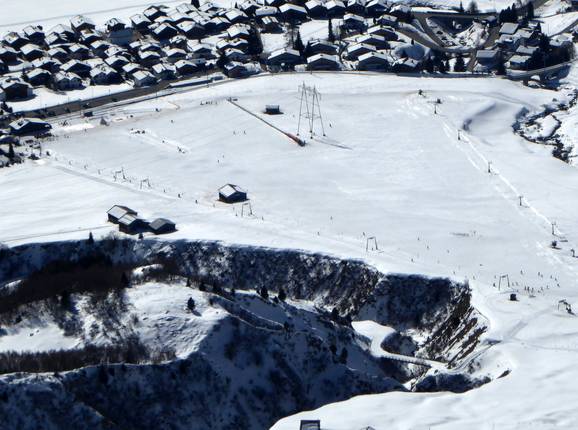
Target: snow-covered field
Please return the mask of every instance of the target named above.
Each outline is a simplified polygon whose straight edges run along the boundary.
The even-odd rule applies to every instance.
[[[112,125],[102,127],[98,109],[93,120],[71,120],[67,126],[55,125],[56,139],[42,144],[49,157],[0,171],[0,199],[3,203],[0,242],[11,244],[87,237],[89,229],[97,236],[110,233],[105,211],[114,204],[128,204],[145,217],[167,216],[177,223],[178,232],[166,238],[213,239],[234,243],[295,248],[364,259],[384,271],[441,275],[469,281],[474,290],[474,304],[491,323],[486,338],[498,342],[479,356],[482,368],[512,370],[509,376],[464,394],[392,393],[360,397],[280,421],[274,429],[295,429],[300,418],[321,418],[323,428],[449,428],[572,428],[577,416],[574,401],[578,335],[575,317],[556,307],[561,298],[577,307],[576,261],[570,252],[578,241],[576,221],[578,174],[574,168],[552,158],[549,148],[530,144],[513,134],[511,125],[523,107],[534,112],[566,94],[525,87],[502,79],[403,78],[389,75],[316,73],[255,77],[101,112]],[[315,136],[311,139],[301,119],[301,136],[308,142],[304,148],[230,102],[228,98],[261,117],[265,104],[279,104],[284,115],[265,118],[283,131],[297,133],[300,102],[298,86],[303,83],[318,89],[326,136],[322,136],[320,120],[315,121]],[[247,189],[252,208],[217,203],[217,188],[230,181]],[[385,329],[367,324],[355,328],[372,339],[385,334]],[[501,275],[508,275],[512,289],[497,288]],[[519,302],[507,301],[512,291],[517,291]],[[550,248],[551,240],[558,240],[558,249]]]

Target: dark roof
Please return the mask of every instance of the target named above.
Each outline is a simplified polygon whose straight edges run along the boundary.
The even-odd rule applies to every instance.
[[[174,227],[175,223],[167,219],[163,218],[157,218],[149,224],[149,227],[153,230],[158,230],[166,226],[169,226]]]

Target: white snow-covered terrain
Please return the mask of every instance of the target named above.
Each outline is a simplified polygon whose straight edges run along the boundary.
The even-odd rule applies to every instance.
[[[294,428],[301,417],[319,418],[330,428],[442,426],[446,428],[515,428],[522,423],[547,426],[549,422],[568,429],[575,418],[573,404],[564,400],[572,396],[575,353],[575,317],[558,306],[559,299],[576,304],[575,263],[571,251],[578,237],[574,221],[578,177],[573,168],[553,158],[548,147],[528,143],[513,133],[511,125],[521,111],[536,111],[565,97],[567,93],[527,88],[501,79],[414,79],[380,75],[316,73],[259,77],[200,89],[122,108],[97,110],[93,119],[70,118],[64,127],[55,122],[55,138],[41,146],[50,156],[0,172],[0,183],[4,212],[0,236],[9,246],[36,241],[86,238],[90,229],[98,237],[109,233],[112,226],[106,223],[106,210],[114,204],[127,204],[149,219],[162,215],[176,221],[178,230],[169,239],[206,239],[279,248],[296,248],[366,260],[384,272],[420,273],[470,281],[474,305],[489,323],[473,361],[465,361],[475,375],[509,375],[464,394],[391,393],[360,397],[281,421],[274,428]],[[300,133],[307,145],[302,147],[258,118],[295,135],[299,121],[299,84],[317,87],[326,136],[322,135],[321,120],[314,121],[314,138],[309,135],[306,118],[302,118]],[[251,207],[216,202],[217,188],[230,181],[248,189]],[[284,114],[268,117],[262,114],[265,104],[278,103]],[[519,301],[508,301],[514,291]],[[101,115],[110,125],[100,125]],[[531,391],[521,399],[516,393]]]

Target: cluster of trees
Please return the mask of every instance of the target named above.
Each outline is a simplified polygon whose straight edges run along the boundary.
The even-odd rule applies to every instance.
[[[504,9],[499,13],[498,20],[500,24],[507,23],[517,23],[519,20],[519,16],[518,11],[515,4],[513,4],[513,5]]]
[[[9,351],[0,353],[0,374],[19,372],[62,372],[102,363],[126,363],[130,364],[157,363],[174,359],[176,355],[173,350],[166,350],[160,351],[152,350],[145,345],[137,337],[131,337],[112,345],[88,345],[82,348],[69,350],[53,350],[41,352],[23,352]]]

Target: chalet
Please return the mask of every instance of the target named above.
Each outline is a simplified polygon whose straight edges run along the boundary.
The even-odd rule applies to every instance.
[[[51,73],[46,70],[40,68],[36,68],[26,73],[26,79],[30,85],[37,87],[40,86],[48,86],[52,79]]]
[[[26,38],[31,42],[35,44],[43,44],[45,39],[45,34],[42,28],[43,27],[30,25],[23,29],[23,33]]]
[[[55,88],[61,91],[66,91],[79,89],[83,87],[83,81],[79,76],[74,73],[66,72],[61,71],[54,75],[53,81]]]
[[[51,58],[45,57],[36,60],[31,63],[34,68],[38,69],[42,69],[52,73],[56,72],[60,69],[61,63],[60,61]]]
[[[476,53],[476,58],[477,62],[481,67],[486,69],[490,69],[497,65],[500,58],[500,51],[496,49],[492,50],[478,50]]]
[[[69,43],[69,41],[61,35],[60,35],[56,33],[49,33],[45,40],[47,46],[52,47],[62,45]]]
[[[186,3],[184,3],[177,6],[176,9],[179,13],[188,14],[193,13],[191,12],[196,12],[197,10],[195,7],[190,4]]]
[[[8,67],[1,59],[0,62],[0,74],[3,74],[7,72],[8,71]]]
[[[305,52],[308,56],[318,54],[335,55],[337,52],[337,46],[329,42],[317,39],[310,39],[307,44]]]
[[[513,35],[518,31],[519,25],[515,23],[503,23],[499,30],[499,34],[502,35]]]
[[[392,28],[380,25],[374,25],[367,30],[367,33],[371,35],[377,35],[383,37],[387,41],[398,41],[398,36]]]
[[[388,58],[385,54],[377,52],[370,52],[359,56],[357,64],[357,70],[370,71],[386,71],[389,66],[389,62]]]
[[[358,60],[359,56],[371,52],[373,52],[377,49],[372,45],[364,44],[360,43],[356,43],[348,46],[345,52],[346,58],[350,60]]]
[[[1,60],[5,63],[12,63],[16,61],[17,61],[18,55],[18,51],[17,51],[13,48],[9,46],[6,46],[0,45],[0,60]]]
[[[269,6],[265,6],[258,8],[255,12],[255,17],[259,18],[270,17],[275,17],[280,13],[278,8],[277,7]]]
[[[157,40],[162,41],[167,41],[178,34],[178,30],[171,25],[166,23],[163,23],[153,28],[152,33]]]
[[[29,61],[33,61],[40,58],[44,56],[44,51],[38,46],[30,43],[25,45],[20,49],[20,51],[22,56],[25,60]]]
[[[15,32],[9,32],[4,36],[3,40],[3,44],[12,48],[16,50],[20,50],[24,46],[30,42],[26,37],[22,36]]]
[[[261,23],[262,31],[272,33],[281,31],[282,29],[281,25],[277,19],[277,18],[269,16],[268,16],[261,18]]]
[[[250,28],[248,25],[240,24],[236,24],[232,26],[227,30],[227,36],[231,39],[239,38],[248,39],[250,38]]]
[[[224,55],[227,59],[229,61],[235,61],[243,63],[248,61],[251,57],[240,50],[231,48],[224,50]]]
[[[121,81],[121,77],[117,71],[107,65],[100,65],[92,69],[90,73],[91,81],[94,85],[107,85],[116,84]]]
[[[168,40],[170,41],[168,46],[185,50],[187,50],[188,44],[189,41],[187,37],[180,34]]]
[[[83,60],[88,59],[90,53],[89,49],[82,45],[78,44],[72,44],[68,49],[70,57],[70,58],[78,60]]]
[[[372,34],[373,35],[368,34],[364,34],[356,38],[357,43],[363,43],[375,46],[377,50],[388,49],[389,45],[384,37],[378,35]]]
[[[226,30],[230,25],[229,21],[222,17],[215,17],[211,19],[205,24],[205,28],[208,33],[217,33]]]
[[[126,76],[132,76],[136,71],[141,70],[142,70],[142,68],[139,64],[133,63],[129,63],[122,67],[122,73]]]
[[[278,8],[284,4],[286,2],[283,0],[265,0],[265,5],[267,6],[274,7]]]
[[[497,45],[509,51],[515,51],[521,43],[520,39],[514,35],[509,35],[503,34],[497,39],[496,44]]]
[[[180,76],[187,76],[192,74],[198,71],[198,66],[194,63],[192,61],[186,60],[180,60],[175,63],[175,67],[177,72]]]
[[[71,19],[71,26],[72,30],[76,33],[81,33],[79,32],[84,31],[88,30],[91,31],[95,29],[95,24],[89,19],[83,16],[79,15]]]
[[[401,44],[396,46],[393,52],[396,57],[401,59],[408,58],[418,61],[424,60],[423,59],[428,56],[430,51],[423,46],[417,43],[413,44],[407,43],[405,44]]]
[[[216,46],[219,51],[224,51],[227,49],[238,49],[244,52],[246,52],[249,46],[247,40],[243,39],[234,39],[230,40],[220,40]]]
[[[254,16],[255,12],[260,6],[259,4],[254,1],[250,0],[245,0],[239,7],[239,8],[242,12],[248,16]]]
[[[275,51],[271,53],[267,60],[267,64],[270,66],[274,66],[281,67],[287,66],[291,67],[296,65],[302,63],[302,59],[298,51],[291,49],[286,48]]]
[[[515,52],[516,55],[520,55],[533,56],[537,54],[540,48],[531,46],[519,45]]]
[[[108,222],[111,222],[118,225],[118,221],[124,216],[127,215],[138,215],[138,213],[130,208],[125,206],[115,205],[109,209],[106,213],[108,217]]]
[[[32,89],[30,85],[17,78],[5,78],[0,81],[0,87],[5,94],[5,99],[9,101],[13,100],[28,99],[32,94]]]
[[[168,219],[162,218],[158,218],[151,222],[148,226],[150,231],[156,235],[162,234],[166,234],[171,233],[176,231],[176,224]]]
[[[308,17],[306,9],[300,6],[288,3],[284,3],[279,9],[281,15],[285,21],[294,22],[299,22],[306,21]]]
[[[104,53],[106,58],[117,56],[122,56],[127,58],[130,56],[128,52],[123,48],[115,45],[108,45],[108,46]]]
[[[237,62],[230,62],[224,65],[224,72],[228,77],[233,78],[239,78],[247,76],[249,74],[249,70],[245,64]]]
[[[69,57],[69,55],[67,51],[60,47],[55,47],[47,51],[48,56],[59,61],[66,61]]]
[[[301,420],[300,422],[300,426],[299,430],[321,430],[320,424],[320,420]]]
[[[135,214],[127,213],[118,219],[119,231],[131,235],[140,233],[146,231],[148,226],[146,222]]]
[[[348,30],[352,30],[362,32],[366,29],[367,26],[365,20],[362,16],[351,14],[346,14],[343,19],[343,26]]]
[[[19,136],[32,135],[36,135],[43,134],[47,132],[52,128],[50,124],[39,119],[35,118],[22,118],[9,124],[9,127],[12,134]]]
[[[227,184],[218,189],[218,196],[220,201],[222,202],[231,204],[234,203],[242,202],[247,200],[247,192],[238,186],[233,184]]]
[[[150,20],[145,16],[141,14],[137,14],[130,17],[131,26],[142,33],[146,33],[148,30],[151,24],[151,20]]]
[[[167,60],[171,63],[175,63],[180,60],[184,59],[187,57],[187,53],[183,50],[178,48],[170,48],[166,50],[165,51],[165,56]]]
[[[214,52],[213,46],[205,43],[195,43],[193,44],[189,44],[189,49],[193,56],[197,58],[203,58],[210,59],[214,58]]]
[[[146,67],[151,67],[156,64],[157,64],[161,61],[161,57],[158,53],[154,51],[147,50],[145,51],[140,51],[137,56],[140,64]]]
[[[395,17],[402,21],[406,20],[409,17],[411,17],[411,7],[405,4],[396,4],[390,9],[389,13],[390,15]]]
[[[559,49],[570,48],[573,44],[572,39],[566,36],[567,35],[559,34],[561,35],[554,36],[550,41],[550,46],[555,49]]]
[[[144,87],[154,85],[156,84],[156,78],[149,72],[145,70],[137,70],[131,76],[135,87]]]
[[[112,44],[120,46],[126,46],[132,42],[134,38],[134,29],[131,27],[127,27],[125,23],[115,18],[114,18],[106,22],[106,27],[108,34],[108,39]]]
[[[307,58],[307,69],[312,71],[329,70],[327,71],[339,70],[341,66],[338,55],[331,55],[320,53]]]
[[[122,30],[126,28],[126,24],[122,21],[117,18],[113,18],[108,20],[105,24],[105,28],[106,32],[113,32]]]
[[[95,32],[96,31],[82,31],[80,34],[79,39],[81,43],[87,46],[89,46],[93,43],[99,40],[103,40],[100,34]]]
[[[344,14],[346,10],[345,4],[339,0],[330,0],[324,4],[327,11],[327,16],[333,18],[342,17]]]
[[[305,7],[308,13],[311,18],[324,18],[327,14],[327,10],[324,4],[319,0],[310,0],[305,3]]]
[[[240,10],[238,9],[230,9],[225,12],[224,17],[225,18],[232,24],[243,23],[248,21],[249,19],[247,15]]]
[[[104,60],[106,64],[116,70],[120,70],[126,65],[130,62],[126,57],[118,55],[114,55],[116,56],[109,57]]]
[[[151,43],[145,42],[138,45],[137,46],[137,51],[152,51],[156,52],[160,54],[162,52],[162,48],[159,44],[155,43]]]
[[[160,18],[163,17],[167,16],[166,12],[164,11],[163,7],[159,6],[151,6],[144,10],[143,14],[147,19],[151,21],[155,21]]]
[[[397,60],[393,65],[391,70],[395,73],[414,73],[419,71],[421,64],[419,61],[409,58],[405,58],[407,59],[403,59]]]
[[[379,17],[384,18],[384,14],[388,11],[389,7],[388,3],[384,0],[370,0],[366,5],[366,12],[367,16],[376,18]],[[394,25],[387,22],[383,22],[384,24],[389,25]],[[395,25],[397,25],[397,19],[395,19]],[[385,18],[387,19],[387,15]]]
[[[176,68],[173,64],[163,63],[165,62],[154,65],[151,70],[153,74],[159,81],[166,80],[172,80],[176,78]]]
[[[188,15],[177,12],[172,14],[171,14],[165,22],[169,22],[175,27],[180,24],[189,23],[194,22],[194,19]]]
[[[264,113],[270,115],[278,115],[282,113],[279,105],[274,105],[270,104],[265,106],[265,110]]]
[[[399,22],[398,17],[387,14],[383,14],[377,20],[378,24],[388,26],[394,28],[398,26]]]
[[[101,40],[91,43],[90,47],[94,54],[99,57],[104,58],[108,56],[106,53],[108,49],[112,46],[111,44],[105,41]]]
[[[196,22],[184,22],[186,23],[181,23],[176,26],[178,30],[188,38],[191,39],[201,39],[205,34],[205,28],[200,24]]]
[[[71,60],[61,66],[61,71],[68,73],[73,73],[83,78],[87,78],[90,76],[90,72],[92,68],[89,64],[76,60]]]
[[[346,12],[358,15],[365,15],[365,1],[363,0],[348,0],[346,6]]]
[[[509,60],[507,64],[507,67],[514,70],[526,70],[528,67],[530,61],[530,57],[521,55],[513,55]]]
[[[71,27],[64,25],[60,24],[50,29],[49,33],[58,35],[60,37],[68,42],[73,42],[76,40],[76,36],[74,32],[71,28]]]

